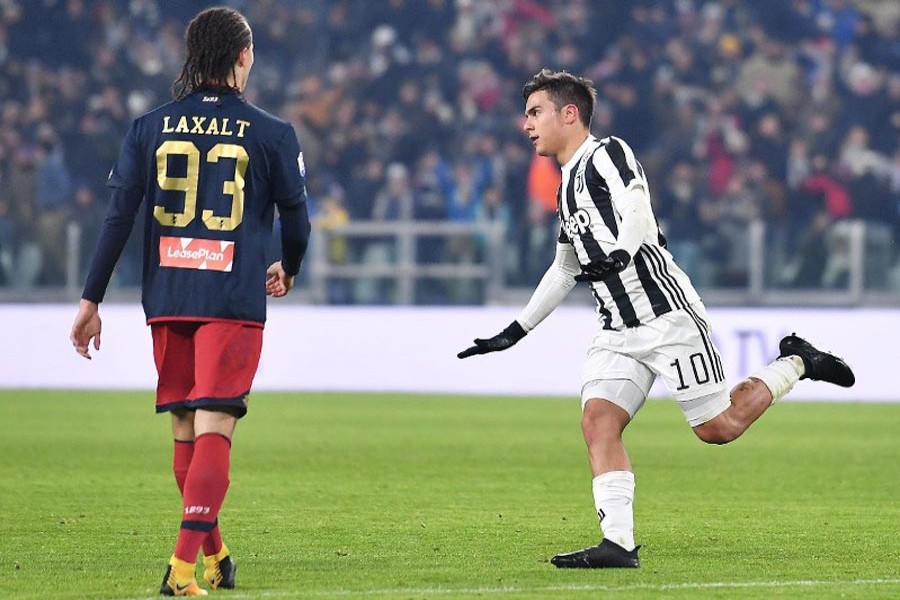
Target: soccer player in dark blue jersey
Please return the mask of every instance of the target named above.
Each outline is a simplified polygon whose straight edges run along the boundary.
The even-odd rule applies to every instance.
[[[228,487],[231,439],[238,419],[247,412],[246,402],[260,357],[267,294],[280,298],[290,291],[306,250],[310,228],[306,204],[302,155],[292,126],[250,104],[242,96],[254,59],[252,33],[245,16],[230,8],[212,8],[199,13],[189,24],[186,35],[187,57],[181,74],[173,86],[174,101],[136,119],[126,137],[118,160],[110,173],[111,202],[91,265],[70,338],[78,353],[90,359],[89,345],[99,351],[101,326],[98,308],[142,202],[145,215],[142,299],[151,330],[158,376],[156,411],[171,413],[175,442],[174,473],[183,497],[183,514],[178,539],[160,590],[163,595],[207,595],[195,579],[195,562],[201,546],[204,553],[204,577],[212,588],[234,588],[235,566],[219,532],[217,517]],[[277,205],[281,224],[282,260],[267,267],[266,251]]]

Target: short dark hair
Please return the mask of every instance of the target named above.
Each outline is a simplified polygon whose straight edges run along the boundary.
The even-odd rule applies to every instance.
[[[196,15],[187,28],[185,36],[187,56],[180,75],[171,88],[174,100],[180,100],[196,91],[205,83],[216,81],[225,82],[229,76],[235,76],[234,66],[238,59],[240,52],[252,44],[252,34],[246,19],[239,11],[226,7],[214,7],[203,11]]]
[[[579,112],[579,119],[585,127],[589,127],[593,113],[596,99],[596,92],[593,82],[585,78],[576,76],[566,71],[554,71],[545,68],[535,75],[523,88],[523,97],[526,102],[533,93],[545,89],[549,98],[553,103],[556,109],[560,109],[569,104],[574,104]]]

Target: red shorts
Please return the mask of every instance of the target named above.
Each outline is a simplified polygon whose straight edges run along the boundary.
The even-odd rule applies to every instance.
[[[194,410],[199,408],[224,410],[240,418],[247,413],[247,398],[261,357],[263,327],[237,322],[158,321],[151,324],[155,361],[158,373],[156,408],[157,413],[182,409]]]

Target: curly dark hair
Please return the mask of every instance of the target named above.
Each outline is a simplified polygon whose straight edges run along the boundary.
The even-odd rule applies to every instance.
[[[181,73],[172,86],[172,95],[176,101],[184,98],[209,82],[226,82],[229,76],[235,77],[234,66],[242,50],[252,45],[252,34],[246,18],[238,11],[225,7],[214,7],[203,11],[196,15],[187,28],[185,36],[187,56]]]
[[[542,90],[546,90],[549,98],[553,103],[556,109],[560,109],[569,104],[574,104],[579,112],[579,119],[585,127],[589,127],[593,113],[597,94],[592,81],[585,78],[576,76],[566,71],[554,71],[545,68],[535,75],[523,88],[523,97],[526,102],[533,93]]]

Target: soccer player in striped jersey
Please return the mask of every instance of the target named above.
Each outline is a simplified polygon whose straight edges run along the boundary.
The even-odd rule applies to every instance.
[[[242,95],[254,60],[252,32],[244,16],[231,8],[211,8],[196,15],[186,31],[187,56],[181,75],[173,87],[174,100],[134,120],[110,177],[111,200],[70,338],[78,353],[90,359],[89,344],[99,351],[101,324],[98,308],[142,202],[144,211],[143,305],[151,331],[158,374],[156,412],[171,414],[174,443],[173,472],[183,499],[182,525],[160,591],[163,595],[200,596],[208,593],[196,583],[195,564],[200,548],[204,554],[204,578],[212,589],[234,588],[236,567],[220,534],[217,518],[228,488],[232,437],[238,420],[247,413],[247,397],[258,366],[266,314],[266,294],[280,298],[290,291],[306,250],[310,228],[306,204],[302,155],[292,125],[250,104]],[[281,225],[282,259],[268,266],[266,259],[276,205]]]
[[[662,377],[698,438],[710,444],[725,444],[736,439],[800,379],[820,380],[847,387],[856,381],[851,370],[841,359],[819,350],[793,334],[780,342],[780,357],[727,391],[721,358],[713,342],[705,307],[686,274],[674,262],[652,211],[648,185],[643,168],[625,141],[613,136],[598,139],[589,132],[596,94],[591,81],[571,74],[544,69],[524,86],[525,130],[539,155],[554,157],[562,167],[562,182],[558,194],[558,210],[561,226],[555,259],[519,316],[507,328],[492,338],[475,340],[475,345],[458,354],[459,358],[503,350],[517,343],[560,304],[576,282],[588,282],[598,305],[599,328],[587,356],[581,389],[582,427],[593,478],[592,492],[604,539],[599,545],[553,557],[551,563],[560,568],[624,568],[640,566],[633,530],[634,473],[621,437],[625,428],[643,404],[656,377]]]

